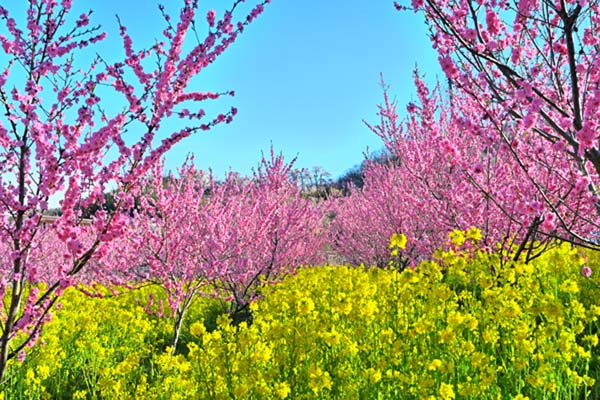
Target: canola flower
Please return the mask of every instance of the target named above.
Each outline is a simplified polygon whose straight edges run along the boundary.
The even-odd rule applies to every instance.
[[[393,234],[390,241],[390,245],[391,255],[395,256],[398,255],[399,250],[402,250],[406,248],[407,243],[407,239],[406,235],[402,234],[394,233],[396,234]]]
[[[500,254],[483,252],[472,245],[481,239],[475,229],[451,235],[452,250],[438,252],[437,258],[405,270],[339,266],[306,268],[277,285],[263,288],[263,298],[251,305],[254,323],[235,326],[227,315],[219,315],[219,302],[200,298],[191,306],[189,322],[183,329],[181,347],[174,357],[167,346],[172,321],[143,313],[141,305],[154,289],[149,288],[108,299],[93,299],[71,290],[64,295],[63,309],[49,325],[23,364],[11,364],[13,377],[1,394],[7,399],[43,399],[64,398],[87,399],[319,399],[545,399],[600,398],[600,362],[598,348],[598,277],[579,273],[584,265],[597,270],[600,257],[562,244],[524,265]],[[391,240],[391,251],[407,245],[400,235]],[[468,251],[459,247],[468,241]]]

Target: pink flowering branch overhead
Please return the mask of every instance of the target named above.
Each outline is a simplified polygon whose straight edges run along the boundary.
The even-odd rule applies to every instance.
[[[197,17],[198,1],[184,0],[178,17],[173,20],[163,11],[167,25],[162,39],[149,49],[136,50],[126,27],[119,22],[125,57],[121,62],[110,62],[98,56],[88,66],[76,64],[78,58],[108,36],[90,23],[90,12],[72,18],[72,1],[30,0],[24,6],[0,6],[0,107],[3,111],[0,117],[0,241],[5,246],[0,259],[3,278],[1,286],[8,295],[8,306],[0,311],[2,331],[0,338],[0,383],[6,369],[7,362],[23,352],[33,341],[62,291],[73,283],[76,275],[95,257],[105,254],[109,243],[123,235],[134,196],[139,189],[138,182],[174,144],[197,131],[207,130],[217,124],[230,122],[236,112],[235,108],[215,116],[206,116],[200,103],[233,92],[217,93],[199,91],[190,87],[191,79],[199,74],[233,43],[248,24],[262,12],[267,1],[257,3],[248,15],[234,20],[234,11],[241,1],[235,1],[223,15],[209,12],[206,37],[194,44],[190,41]],[[52,263],[37,263],[30,253],[39,243],[50,229],[64,245],[59,259]],[[80,210],[103,200],[104,191],[116,188],[117,212],[97,212],[90,223],[83,228]],[[60,198],[61,217],[47,225],[42,217],[56,198]],[[26,298],[27,283],[42,276],[47,280],[47,288]],[[187,126],[170,131],[167,120],[183,119]],[[14,341],[18,332],[25,332],[27,339],[18,343]],[[25,300],[29,305],[25,313],[21,306]],[[124,104],[120,110],[114,104]],[[23,18],[18,11],[26,11]]]
[[[598,2],[569,0],[551,1],[494,1],[414,0],[411,5],[415,12],[423,12],[430,28],[432,45],[439,54],[439,62],[454,90],[470,97],[478,110],[468,123],[476,127],[480,121],[486,121],[488,139],[500,145],[507,146],[542,203],[544,210],[541,222],[547,231],[559,227],[566,233],[559,235],[564,239],[597,248],[600,223],[598,216],[598,189],[600,169],[600,38],[599,34],[600,11]],[[565,206],[571,210],[565,216],[563,197],[553,185],[559,185],[565,190],[588,190],[589,194],[583,202],[586,212],[576,210],[574,205]],[[550,165],[555,156],[562,158],[552,185],[535,174],[532,168]],[[595,228],[579,230],[572,226],[569,214],[578,213],[583,223],[577,226]],[[517,200],[531,204],[535,199],[523,195]],[[590,201],[595,203],[596,210],[587,215],[587,207]],[[465,135],[474,134],[472,130],[466,130]],[[398,9],[407,8],[396,3]]]

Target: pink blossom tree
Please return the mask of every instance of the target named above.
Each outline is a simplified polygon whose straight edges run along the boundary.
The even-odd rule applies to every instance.
[[[127,238],[114,245],[108,255],[90,266],[91,280],[104,283],[110,286],[157,284],[164,289],[174,320],[173,353],[177,345],[184,316],[196,295],[208,285],[208,271],[202,271],[206,260],[203,257],[202,249],[209,234],[208,229],[211,222],[208,218],[211,205],[204,194],[210,187],[201,171],[196,171],[189,160],[181,169],[177,178],[173,174],[163,177],[163,168],[161,164],[153,168],[151,173],[144,181],[145,189],[139,198],[139,203],[129,224]],[[154,313],[161,317],[164,307],[160,299],[156,305],[153,295],[146,306],[147,312]]]
[[[486,126],[484,133],[490,142],[507,149],[533,190],[526,192],[512,192],[516,203],[537,208],[538,220],[541,228],[559,238],[598,249],[600,149],[599,141],[600,101],[600,4],[596,1],[562,0],[556,1],[538,0],[500,1],[412,0],[414,12],[422,11],[430,28],[432,45],[439,54],[439,62],[454,90],[454,95],[468,96],[473,106],[473,114],[465,120],[464,138],[478,133],[482,120]],[[570,201],[576,192],[581,201]],[[539,175],[539,169],[550,173]],[[406,8],[395,2],[397,9]]]
[[[384,103],[379,106],[379,125],[366,125],[383,140],[389,155],[386,162],[368,162],[365,168],[363,189],[353,188],[349,197],[343,198],[336,208],[336,217],[332,223],[333,243],[337,250],[355,263],[362,262],[383,267],[397,257],[390,256],[389,241],[393,233],[404,233],[408,239],[408,246],[402,253],[401,267],[412,264],[431,255],[443,243],[447,234],[454,229],[465,229],[491,217],[485,198],[466,183],[465,173],[471,171],[475,162],[479,166],[484,153],[476,138],[467,142],[463,141],[460,147],[455,145],[461,132],[456,126],[453,110],[444,103],[438,89],[431,93],[415,73],[415,80],[420,104],[410,104],[408,108],[410,116],[406,121],[400,121],[396,108],[396,103],[389,99],[387,86],[382,82],[384,90]],[[464,153],[464,147],[472,146],[475,150]],[[492,229],[498,228],[497,224],[487,224]],[[495,234],[489,231],[486,236]]]
[[[470,96],[455,92],[451,99],[443,99],[438,88],[432,94],[421,80],[414,76],[420,103],[408,105],[409,117],[404,123],[399,120],[395,103],[391,101],[384,85],[384,102],[379,108],[380,124],[367,126],[382,139],[390,155],[391,163],[370,163],[365,170],[365,184],[361,191],[356,189],[336,209],[337,215],[332,224],[333,243],[340,252],[354,261],[384,266],[391,260],[387,245],[392,234],[402,232],[408,236],[408,248],[402,253],[404,265],[413,264],[422,258],[431,256],[452,230],[476,227],[482,231],[484,245],[519,246],[515,256],[535,257],[553,238],[566,236],[574,230],[591,234],[594,228],[584,216],[595,210],[586,186],[577,186],[578,171],[565,158],[560,149],[552,148],[542,151],[540,139],[535,137],[506,145],[490,139],[495,128],[493,121],[482,119],[475,124],[480,109]],[[544,195],[553,197],[552,206],[561,214],[565,227],[556,224],[544,201]],[[528,159],[516,159],[512,151],[521,146],[526,147]],[[544,192],[540,193],[536,182],[543,182]],[[521,166],[522,161],[528,163],[525,171]]]
[[[222,232],[214,232],[219,244],[214,258],[223,260],[222,269],[211,281],[217,293],[227,293],[231,312],[234,322],[252,317],[249,313],[249,303],[260,296],[260,286],[277,282],[287,275],[292,274],[299,266],[313,266],[324,262],[324,222],[325,212],[323,204],[312,198],[304,195],[296,180],[290,178],[293,162],[286,165],[282,155],[277,155],[271,150],[270,158],[263,157],[260,165],[241,193],[229,199],[222,207],[229,210],[235,210],[227,220]],[[231,253],[228,243],[233,236],[239,244],[232,258],[227,255]]]
[[[174,144],[197,131],[207,130],[217,124],[230,122],[236,112],[235,108],[211,118],[206,117],[198,103],[234,93],[201,92],[189,88],[190,80],[215,60],[262,11],[266,1],[258,3],[248,15],[236,22],[232,14],[242,0],[238,0],[218,19],[214,11],[208,12],[208,32],[195,43],[189,41],[198,4],[197,0],[184,0],[178,18],[172,21],[163,9],[167,27],[163,32],[163,39],[150,48],[136,50],[125,26],[119,22],[121,39],[125,53],[122,62],[110,62],[98,56],[86,67],[75,64],[76,58],[107,37],[99,28],[91,26],[89,12],[72,18],[72,0],[29,0],[26,4],[12,7],[0,6],[1,33],[0,104],[3,110],[0,120],[0,242],[4,245],[0,258],[0,296],[6,304],[0,311],[0,382],[2,382],[9,360],[24,357],[26,347],[31,346],[63,290],[74,283],[76,277],[92,259],[106,253],[110,243],[123,235],[134,196],[139,189],[139,181]],[[90,225],[84,228],[78,211],[102,199],[104,191],[116,188],[116,212],[96,212]],[[33,255],[49,234],[54,234],[62,244],[59,257],[46,264]],[[52,198],[61,197],[60,206],[63,214],[55,221],[46,224],[43,217]],[[193,121],[191,126],[170,130],[169,121],[180,119]],[[31,287],[28,283],[45,276],[46,287]]]
[[[113,247],[118,254],[121,275],[111,274],[99,279],[119,284],[124,282],[154,283],[165,291],[174,322],[172,346],[175,353],[185,315],[194,298],[199,295],[217,297],[230,304],[229,311],[236,322],[249,318],[249,305],[260,293],[260,285],[276,282],[303,264],[312,264],[322,261],[323,226],[323,213],[315,203],[303,197],[297,183],[289,178],[292,164],[285,164],[282,157],[271,154],[270,160],[264,159],[252,178],[243,178],[231,172],[223,182],[217,182],[194,168],[191,162],[186,163],[177,177],[171,176],[163,181],[162,168],[156,168],[146,184],[149,189],[141,199],[138,211],[132,220],[128,241],[122,241],[123,247]],[[154,310],[151,303],[147,311]],[[99,274],[106,269],[100,267]]]

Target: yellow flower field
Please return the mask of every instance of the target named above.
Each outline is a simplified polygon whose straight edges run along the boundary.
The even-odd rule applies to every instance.
[[[583,253],[564,244],[525,264],[502,260],[499,255],[470,250],[471,255],[457,250],[440,253],[437,262],[427,261],[414,270],[403,270],[339,266],[305,268],[279,285],[263,288],[264,297],[252,305],[253,322],[233,326],[227,315],[219,315],[221,306],[218,300],[198,299],[191,309],[176,356],[168,347],[173,321],[146,314],[142,308],[153,289],[148,287],[105,299],[90,298],[72,289],[65,294],[61,310],[46,327],[38,344],[32,348],[23,364],[13,362],[4,399],[314,399],[598,399],[600,372],[598,345],[599,290],[597,276],[586,278],[579,273],[584,264],[599,272],[598,256],[590,253],[586,262]],[[461,240],[477,240],[468,236]]]

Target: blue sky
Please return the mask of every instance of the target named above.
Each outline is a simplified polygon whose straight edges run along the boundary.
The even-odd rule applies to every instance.
[[[376,106],[382,98],[379,84],[379,72],[383,73],[404,111],[404,105],[416,96],[412,81],[412,70],[416,64],[432,85],[442,75],[420,14],[395,11],[392,0],[273,0],[263,13],[216,62],[206,69],[196,81],[196,89],[208,91],[235,90],[236,96],[221,103],[219,108],[224,111],[233,105],[240,110],[232,124],[220,126],[206,133],[198,134],[177,145],[166,157],[167,167],[173,169],[180,165],[188,153],[194,153],[196,165],[202,169],[212,168],[218,176],[230,169],[246,174],[258,164],[261,151],[268,151],[271,144],[289,159],[298,155],[297,167],[321,166],[335,177],[362,161],[365,149],[378,150],[383,146],[378,138],[365,127],[361,120],[376,121]],[[115,13],[127,25],[136,44],[147,45],[160,35],[163,26],[155,0],[92,0],[84,4],[76,1],[78,7],[90,7],[95,11],[91,21],[102,24],[109,37],[101,49],[118,55],[122,48],[116,31]],[[231,1],[202,0],[201,21],[208,8],[220,9]],[[167,3],[175,11],[180,2],[171,0]]]

